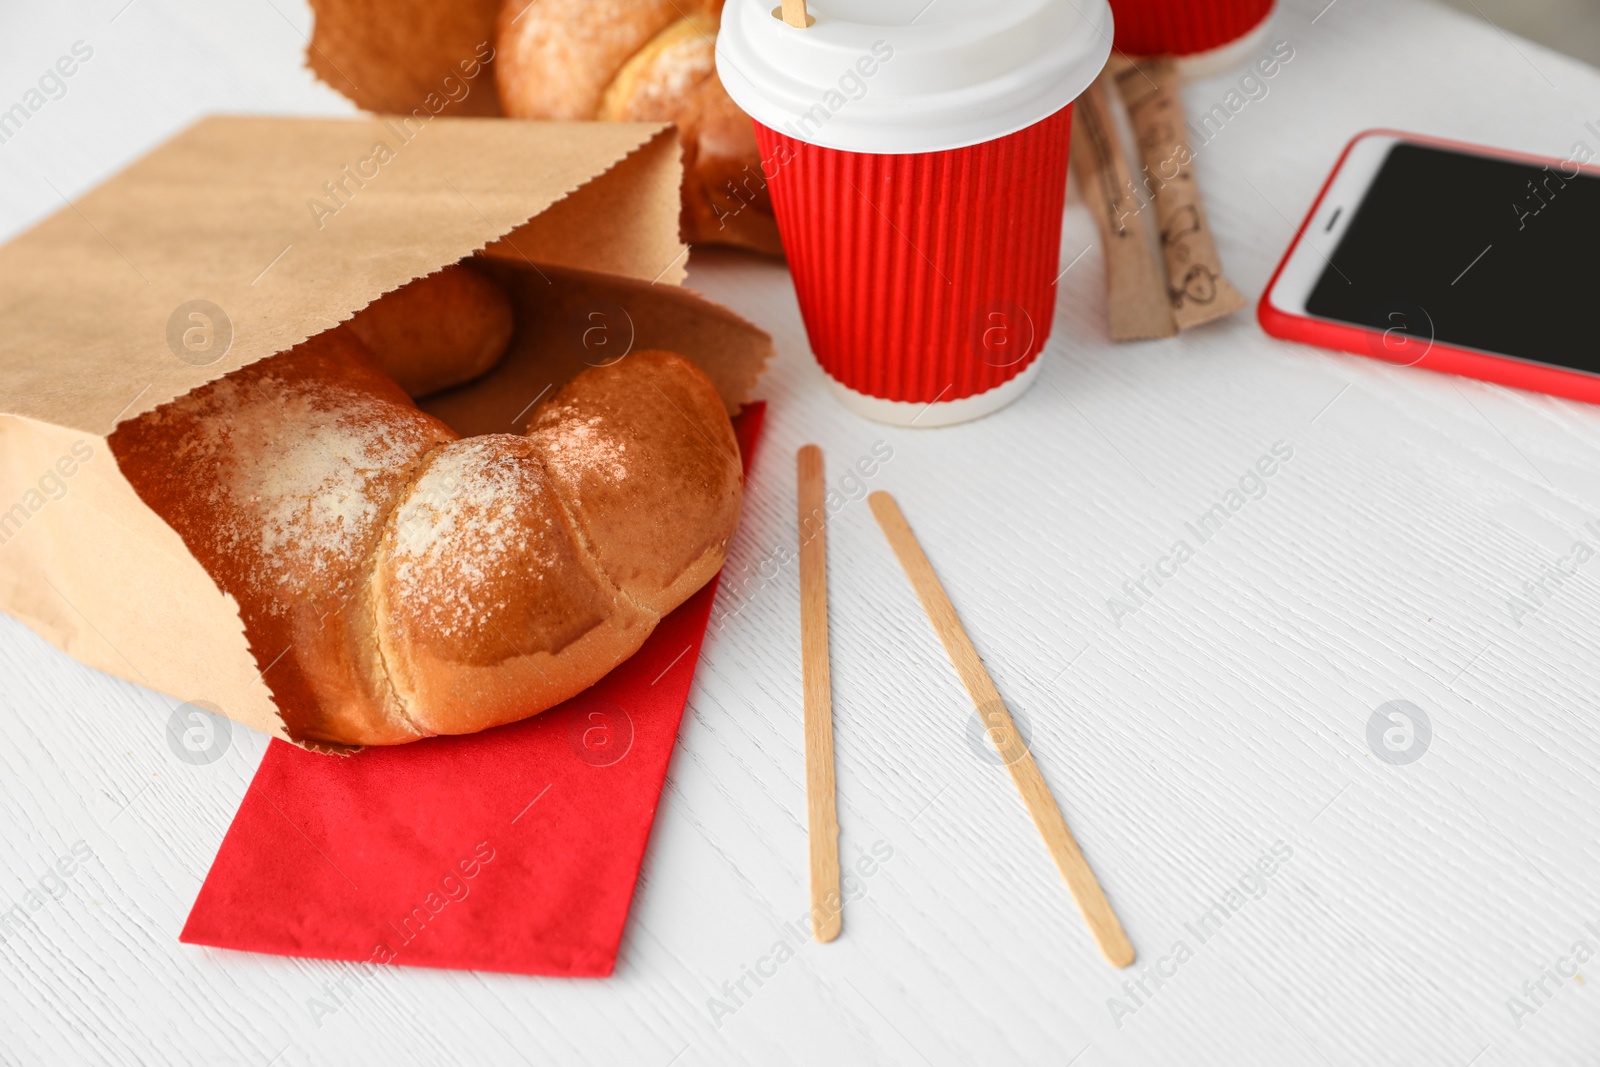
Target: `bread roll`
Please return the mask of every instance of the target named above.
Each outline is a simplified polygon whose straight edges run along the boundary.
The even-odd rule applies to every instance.
[[[511,301],[497,282],[465,264],[456,264],[413,281],[376,299],[345,324],[377,359],[382,369],[411,397],[423,396],[475,379],[500,361],[512,336],[514,321]]]
[[[737,445],[719,395],[698,367],[672,353],[645,351],[578,376],[536,412],[529,434],[463,438],[416,408],[348,329],[338,328],[277,356],[254,363],[119,427],[109,441],[123,471],[143,500],[172,526],[223,591],[236,598],[251,647],[293,739],[347,745],[395,744],[437,734],[468,733],[535,714],[580,692],[638,649],[658,621],[717,572],[736,524],[742,490]]]
[[[681,357],[647,351],[589,371],[537,410],[526,433],[543,457],[548,474],[602,568],[630,599],[655,614],[665,614],[703,585],[722,567],[728,525],[737,519],[738,494],[728,495],[728,471],[740,472],[739,450],[720,398],[706,377]]]
[[[714,52],[723,0],[504,0],[497,28],[495,73],[502,109],[509,116],[522,118],[673,122],[678,126],[684,153],[683,235],[690,243],[729,244],[779,256],[782,250],[751,121],[731,100],[716,74]]]

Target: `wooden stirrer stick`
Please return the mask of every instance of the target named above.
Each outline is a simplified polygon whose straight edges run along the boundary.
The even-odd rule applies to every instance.
[[[830,678],[826,564],[826,519],[823,456],[817,445],[806,445],[797,454],[801,632],[812,927],[816,941],[831,942],[840,933],[842,914]]]
[[[787,25],[798,28],[807,28],[810,23],[806,6],[806,0],[782,0],[782,18]]]
[[[1108,963],[1120,968],[1131,965],[1136,955],[1117,917],[1069,829],[1027,746],[1023,743],[1002,700],[935,573],[894,499],[884,491],[872,492],[868,500],[878,522],[914,588],[955,669],[976,706],[1038,830]]]

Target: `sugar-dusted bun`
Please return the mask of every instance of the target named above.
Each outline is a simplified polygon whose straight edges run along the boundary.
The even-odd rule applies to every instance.
[[[639,647],[660,618],[622,596],[579,538],[532,441],[517,435],[488,435],[452,442],[433,454],[402,504],[391,513],[372,579],[379,646],[391,680],[414,727],[424,734],[471,732],[520,718],[555,704],[592,684]]]
[[[585,371],[537,413],[531,434],[463,438],[417,409],[348,330],[339,328],[226,376],[118,428],[110,441],[122,470],[143,500],[175,529],[221,589],[236,598],[251,647],[292,738],[346,745],[393,744],[442,733],[468,733],[537,713],[582,691],[638,649],[658,621],[716,573],[737,520],[741,486],[737,446],[719,397],[699,368],[672,353],[637,352],[612,367]]]
[[[351,318],[345,325],[372,352],[385,372],[411,397],[420,397],[469,381],[488,371],[502,358],[513,333],[514,319],[510,299],[498,283],[466,264],[454,264],[411,282],[378,298]]]
[[[659,351],[639,351],[607,366],[588,369],[537,411],[526,433],[541,455],[557,491],[598,561],[622,592],[646,610],[661,615],[688,597],[720,569],[741,504],[742,484],[738,445],[719,395],[706,376],[680,355]]]
[[[294,738],[356,744],[396,743],[420,737],[395,698],[372,640],[371,560],[380,542],[386,516],[404,500],[427,457],[457,435],[416,407],[348,331],[336,328],[275,357],[253,363],[119,427],[109,440],[120,468],[147,505],[171,525],[222,590],[236,598],[253,654]]]

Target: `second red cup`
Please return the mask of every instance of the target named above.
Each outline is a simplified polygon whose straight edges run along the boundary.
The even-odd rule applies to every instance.
[[[1198,78],[1232,68],[1256,54],[1266,42],[1275,0],[1110,0],[1116,23],[1115,45],[1120,51],[1136,56],[1170,56],[1178,60],[1184,75]]]
[[[864,416],[900,425],[937,426],[980,417],[1019,397],[1036,376],[1056,305],[1072,99],[1094,79],[1110,50],[1110,16],[1104,0],[941,0],[935,5],[885,5],[868,24],[846,0],[816,0],[807,28],[786,26],[764,0],[728,0],[718,41],[718,72],[736,102],[754,117],[771,195],[812,349],[842,402]]]

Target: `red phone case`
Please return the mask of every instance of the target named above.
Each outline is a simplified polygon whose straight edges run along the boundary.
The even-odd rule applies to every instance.
[[[1497,149],[1387,129],[1374,129],[1360,133],[1344,148],[1258,302],[1257,317],[1262,328],[1271,336],[1370,357],[1400,365],[1469,377],[1504,385],[1592,403],[1600,403],[1600,375],[1527,362],[1516,358],[1486,354],[1403,333],[1315,319],[1283,311],[1270,305],[1268,298],[1355,143],[1369,135],[1391,135],[1410,142],[1537,165],[1571,167],[1575,162]],[[1596,168],[1579,166],[1579,172],[1598,174]]]

